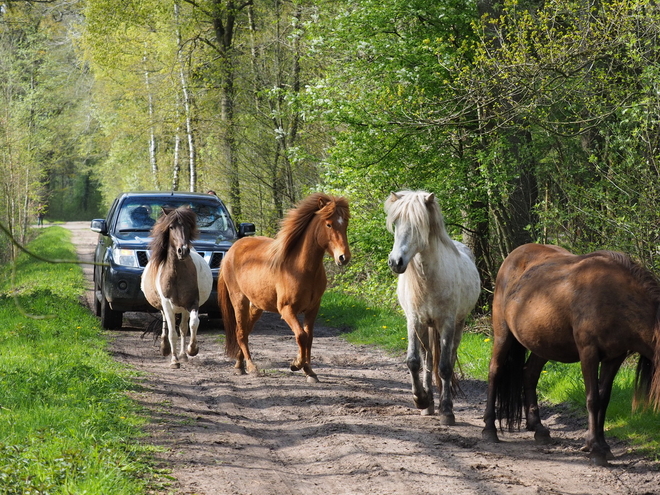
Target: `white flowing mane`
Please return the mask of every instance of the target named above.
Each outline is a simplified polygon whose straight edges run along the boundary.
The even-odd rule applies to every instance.
[[[451,250],[457,249],[445,229],[444,218],[436,199],[426,191],[401,191],[396,193],[396,200],[391,196],[386,202],[385,207],[387,214],[386,224],[388,231],[394,233],[394,224],[404,222],[412,226],[412,242],[419,247],[427,247],[430,238],[436,237]]]

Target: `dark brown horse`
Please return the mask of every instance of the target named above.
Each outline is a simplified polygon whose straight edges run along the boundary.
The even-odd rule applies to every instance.
[[[349,217],[348,202],[343,198],[336,199],[320,192],[309,196],[287,214],[275,239],[260,236],[240,239],[231,247],[222,263],[218,284],[218,295],[226,336],[225,345],[227,354],[236,359],[236,368],[243,372],[247,363],[247,371],[253,374],[259,372],[251,357],[248,345],[248,337],[263,311],[278,312],[294,332],[299,349],[298,357],[290,364],[293,371],[303,369],[309,382],[317,382],[316,374],[312,371],[310,363],[314,324],[327,283],[323,260],[325,252],[329,253],[340,266],[348,263],[351,256],[346,234]],[[304,323],[301,327],[297,315],[304,314]]]
[[[161,339],[161,351],[164,356],[171,355],[171,368],[180,368],[180,360],[186,361],[188,355],[195,356],[198,352],[196,335],[199,322],[199,308],[208,298],[212,289],[213,279],[211,270],[208,264],[192,247],[191,241],[197,236],[196,213],[187,207],[165,209],[152,229],[151,256],[141,277],[141,288],[148,302],[162,313],[163,319]],[[177,335],[175,315],[181,313],[180,329],[181,339],[179,356],[174,349]],[[186,350],[184,340],[190,328],[190,342]]]
[[[547,361],[580,362],[585,384],[588,415],[588,432],[584,449],[597,465],[605,465],[613,456],[604,436],[604,421],[614,378],[625,358],[632,353],[639,353],[634,406],[651,403],[656,410],[660,407],[660,285],[654,276],[623,253],[603,251],[577,256],[557,246],[527,244],[516,249],[506,258],[497,275],[493,304],[494,345],[489,371],[487,404],[484,419],[486,425],[482,434],[485,440],[498,442],[495,419],[505,420],[510,430],[521,425],[523,406],[528,430],[534,431],[536,442],[545,443],[550,439],[548,430],[541,424],[536,389],[540,374]]]

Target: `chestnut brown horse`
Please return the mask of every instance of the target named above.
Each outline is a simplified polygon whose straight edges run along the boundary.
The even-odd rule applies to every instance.
[[[218,285],[218,296],[226,334],[225,345],[227,354],[236,360],[236,368],[244,374],[246,364],[248,373],[257,374],[258,370],[251,357],[248,345],[248,338],[255,323],[265,311],[280,313],[295,335],[299,350],[298,356],[291,364],[292,371],[303,370],[309,382],[318,382],[316,375],[312,370],[310,363],[314,324],[327,283],[323,260],[324,253],[328,252],[339,266],[347,264],[351,257],[347,236],[349,209],[347,199],[335,198],[322,193],[315,193],[300,202],[298,206],[288,212],[275,239],[260,236],[240,239],[230,248],[222,262]],[[298,319],[299,313],[304,315],[303,326]]]
[[[195,239],[197,234],[196,213],[188,207],[164,208],[162,214],[152,229],[151,256],[142,275],[141,288],[148,302],[155,308],[161,311],[163,318],[161,340],[161,351],[164,356],[171,355],[171,368],[180,368],[180,360],[185,361],[191,356],[197,355],[198,349],[196,336],[199,323],[199,307],[206,302],[212,290],[213,278],[209,265],[192,247],[191,241]],[[180,330],[180,351],[178,357],[175,350],[176,333],[176,316],[181,313]],[[190,328],[190,341],[186,350],[185,339]]]
[[[495,419],[506,420],[509,430],[521,426],[523,406],[528,430],[535,432],[535,440],[541,444],[550,441],[549,433],[540,420],[536,388],[541,371],[547,361],[580,362],[585,385],[588,416],[588,431],[584,450],[597,465],[607,465],[607,460],[614,458],[604,436],[604,423],[614,378],[625,358],[632,353],[639,353],[634,406],[651,404],[656,410],[660,407],[660,285],[654,276],[623,253],[600,251],[584,255],[574,255],[562,248],[548,245],[526,244],[516,249],[506,258],[497,275],[493,304],[494,345],[489,369],[488,392],[483,439],[498,442]]]

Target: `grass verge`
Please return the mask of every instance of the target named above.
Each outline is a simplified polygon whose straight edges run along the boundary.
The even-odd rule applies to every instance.
[[[394,310],[379,308],[347,295],[336,289],[325,292],[318,322],[346,330],[343,336],[351,343],[375,345],[397,354],[403,354],[407,347],[406,320],[402,313]],[[626,441],[655,460],[660,460],[660,415],[649,410],[632,413],[631,406],[636,359],[626,361],[615,379],[611,401],[607,411],[606,434]],[[584,385],[579,363],[569,364],[549,362],[542,373],[538,388],[539,400],[554,403],[567,403],[586,418],[586,411]],[[475,330],[468,324],[458,351],[459,360],[463,373],[470,378],[486,381],[492,348],[492,339],[490,335]]]
[[[133,388],[132,375],[113,360],[106,351],[106,343],[96,319],[79,301],[84,291],[82,269],[76,264],[45,264],[22,253],[16,263],[15,280],[11,281],[11,266],[0,267],[0,494],[49,493],[140,494],[152,489],[157,482],[157,475],[149,460],[152,447],[140,443],[141,427],[145,421],[135,403],[125,393]],[[28,246],[33,252],[49,259],[75,259],[75,251],[70,241],[70,232],[60,227],[39,229],[39,236]]]

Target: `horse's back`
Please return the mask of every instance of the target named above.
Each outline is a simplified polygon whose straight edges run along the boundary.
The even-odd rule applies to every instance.
[[[493,327],[496,335],[510,331],[523,346],[544,358],[557,361],[572,362],[579,360],[579,348],[590,345],[598,347],[600,353],[609,356],[620,352],[622,328],[634,334],[636,327],[648,328],[653,325],[656,306],[646,290],[628,268],[606,253],[596,253],[578,256],[556,246],[528,244],[514,250],[501,266],[496,282],[493,304]]]

